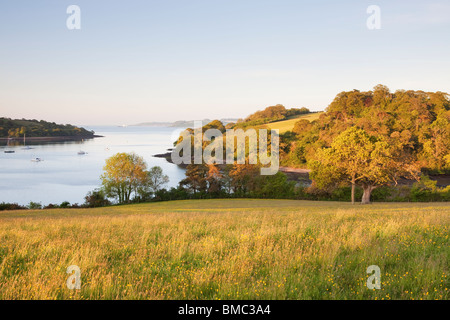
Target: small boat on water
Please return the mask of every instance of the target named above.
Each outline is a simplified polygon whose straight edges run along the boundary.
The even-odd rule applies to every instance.
[[[88,153],[86,152],[81,150],[76,154],[80,155],[84,155]]]
[[[26,150],[30,150],[34,148],[30,148],[32,147],[26,145],[26,136],[24,133],[24,141],[23,139],[24,143],[24,147],[21,149]]]
[[[5,151],[4,149],[4,153],[10,153],[8,154],[15,153],[15,151],[11,149],[8,149],[9,145],[9,143],[10,139],[7,140],[7,145]]]
[[[38,157],[34,157],[36,158],[32,158],[31,161],[34,162],[40,162],[44,160]]]

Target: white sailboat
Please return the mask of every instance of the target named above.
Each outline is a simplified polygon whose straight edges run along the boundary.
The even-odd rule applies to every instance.
[[[15,153],[15,151],[11,149],[8,149],[9,145],[9,142],[10,138],[8,138],[7,143],[6,150],[5,148],[4,153]]]
[[[26,145],[26,134],[24,134],[24,147],[21,149],[25,150],[29,150],[34,148],[30,148],[32,147]]]
[[[84,155],[88,153],[82,150],[81,150],[76,154],[80,155]],[[81,142],[82,144],[84,141],[84,139],[82,139]]]

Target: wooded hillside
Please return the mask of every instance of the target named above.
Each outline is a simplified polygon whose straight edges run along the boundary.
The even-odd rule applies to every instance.
[[[90,138],[94,137],[94,132],[75,126],[68,124],[63,125],[52,122],[49,122],[42,120],[11,119],[2,117],[0,120],[0,137],[4,138],[9,137],[22,137],[26,134],[26,137],[41,137],[64,136],[69,136]]]

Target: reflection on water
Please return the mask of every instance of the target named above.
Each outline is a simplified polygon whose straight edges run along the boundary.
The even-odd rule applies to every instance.
[[[87,141],[92,140],[92,139],[71,141],[56,141],[58,142],[52,141],[45,141],[27,140],[25,144],[23,140],[14,139],[14,140],[11,139],[7,144],[8,147],[23,147],[21,148],[28,146],[32,147],[33,146],[43,145],[52,144],[82,144]],[[5,142],[5,146],[6,148],[6,144]]]
[[[31,146],[29,150],[24,149],[23,141],[10,141],[8,150],[14,150],[15,153],[3,153],[6,148],[6,143],[0,147],[0,202],[16,202],[23,205],[27,204],[31,201],[40,202],[44,205],[51,203],[59,204],[64,201],[82,204],[87,192],[100,186],[100,176],[106,159],[118,152],[134,152],[144,157],[149,167],[157,165],[162,167],[164,172],[170,177],[169,187],[176,186],[180,180],[184,178],[184,170],[172,164],[168,163],[165,159],[152,157],[152,155],[166,152],[167,149],[172,147],[182,129],[161,127],[84,127],[89,130],[93,130],[104,137],[80,141],[50,142],[38,142],[26,141],[26,145]],[[31,161],[39,157],[43,161]],[[78,153],[84,151],[84,156]]]

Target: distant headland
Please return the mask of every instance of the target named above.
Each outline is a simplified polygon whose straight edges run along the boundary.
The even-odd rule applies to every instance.
[[[134,126],[139,126],[160,127],[177,127],[182,128],[193,127],[195,126],[195,122],[201,122],[202,126],[213,121],[210,119],[204,119],[202,120],[181,120],[173,122],[147,122],[131,125]],[[229,123],[234,123],[238,121],[238,119],[231,118],[229,119],[220,119],[221,122],[225,125]]]
[[[13,119],[2,117],[0,119],[0,141],[17,140],[21,140],[26,138],[27,141],[68,141],[90,139],[103,136],[97,135],[96,136],[94,131],[90,131],[83,128],[68,124],[57,124],[53,122],[49,122],[42,120]]]

